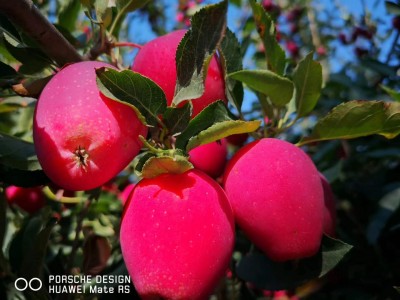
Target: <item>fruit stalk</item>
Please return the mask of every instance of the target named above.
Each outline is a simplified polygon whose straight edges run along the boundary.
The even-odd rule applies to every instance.
[[[68,259],[67,266],[66,270],[72,273],[72,269],[74,264],[75,258],[77,251],[79,248],[79,237],[83,227],[83,222],[89,210],[92,201],[96,200],[91,194],[86,201],[78,217],[77,224],[75,231],[75,235],[73,243],[71,252]]]

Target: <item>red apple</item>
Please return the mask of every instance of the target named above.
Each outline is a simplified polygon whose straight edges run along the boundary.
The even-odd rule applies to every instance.
[[[343,33],[339,33],[338,38],[342,44],[347,45],[349,42],[347,37],[345,33],[341,32]]]
[[[324,210],[324,233],[330,236],[334,237],[336,233],[335,229],[336,225],[336,207],[335,198],[331,187],[329,183],[323,174],[319,173],[321,179],[324,195],[324,204],[325,202]]]
[[[139,120],[133,109],[126,105],[107,98],[99,92],[96,83],[95,68],[112,67],[106,63],[90,61],[72,64],[59,71],[46,86],[41,94],[37,104],[34,117],[33,132],[34,143],[39,162],[47,176],[57,185],[68,190],[89,190],[100,186],[108,181],[126,167],[142,147],[137,135],[146,135],[147,129]]]
[[[355,47],[354,50],[355,55],[360,58],[363,57],[367,56],[369,54],[369,50],[365,48],[359,47]]]
[[[297,22],[300,18],[305,10],[303,7],[295,6],[297,7],[295,7],[287,13],[287,20],[290,22]]]
[[[292,41],[288,41],[286,44],[286,48],[289,53],[290,53],[292,57],[297,57],[299,55],[299,51],[300,51],[299,47],[296,42]]]
[[[247,140],[249,136],[247,133],[244,133],[240,134],[236,134],[226,137],[227,142],[230,144],[234,146],[241,147]]]
[[[261,3],[262,7],[263,5],[264,10],[273,15],[279,16],[281,12],[281,10],[280,6],[274,3],[274,1],[270,0],[263,0]]]
[[[125,187],[119,195],[118,197],[121,201],[124,206],[135,186],[135,184],[134,183],[130,183]]]
[[[151,41],[142,47],[135,58],[132,68],[132,70],[141,74],[149,78],[158,84],[163,90],[166,96],[168,105],[171,105],[174,96],[177,74],[175,60],[177,48],[186,31],[184,30],[178,30],[157,38]],[[224,77],[219,63],[215,55],[209,64],[207,76],[205,82],[205,91],[201,97],[193,100],[193,113],[192,117],[196,116],[200,111],[210,104],[218,100],[222,100],[226,102]]]
[[[210,176],[214,178],[218,177],[223,173],[226,162],[227,152],[227,143],[225,139],[200,146],[193,149],[189,152],[190,157],[189,161],[192,163],[195,168],[200,170],[204,172]]]
[[[299,148],[285,141],[271,138],[266,138],[250,143],[240,149],[228,163],[224,176],[224,187],[233,209],[236,221],[253,243],[275,261],[284,261],[304,258],[316,254],[319,249],[323,232],[324,197],[319,173],[310,158]]]
[[[12,205],[14,204],[22,209],[27,212],[31,214],[35,213],[43,207],[45,203],[45,198],[41,187],[24,188],[15,186],[10,186],[5,189],[5,193],[8,203]]]
[[[224,277],[232,254],[234,241],[234,223],[232,210],[222,188],[209,177],[200,171],[193,169],[182,174],[164,174],[152,179],[143,179],[136,186],[125,207],[120,234],[121,247],[124,260],[135,287],[142,299],[206,299],[213,291],[220,279]]]
[[[394,29],[399,30],[400,30],[400,16],[396,16],[392,18],[392,25]]]
[[[326,56],[327,54],[327,48],[326,50],[325,46],[321,45],[322,46],[318,46],[316,50],[316,53],[320,56]]]

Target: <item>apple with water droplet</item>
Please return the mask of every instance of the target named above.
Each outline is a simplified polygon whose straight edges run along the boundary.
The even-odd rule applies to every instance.
[[[215,181],[201,171],[193,169],[181,174],[163,174],[154,178],[141,180],[136,186],[126,204],[121,225],[120,236],[121,247],[124,260],[135,287],[142,299],[206,299],[212,292],[228,268],[234,245],[234,222],[232,210],[223,190]]]
[[[141,147],[139,135],[146,136],[147,128],[141,123],[133,109],[127,105],[107,98],[97,89],[95,68],[113,67],[103,62],[87,61],[69,65],[59,71],[44,88],[36,105],[33,127],[33,133],[34,143],[39,162],[47,176],[57,185],[68,190],[88,190],[98,187],[107,182],[125,168],[138,153]]]
[[[273,138],[264,138],[248,144],[239,150],[229,162],[225,170],[223,183],[226,193],[234,211],[236,221],[251,241],[271,259],[275,261],[285,261],[299,259],[315,255],[319,250],[323,233],[324,209],[324,196],[318,171],[309,157],[299,148],[288,142]]]

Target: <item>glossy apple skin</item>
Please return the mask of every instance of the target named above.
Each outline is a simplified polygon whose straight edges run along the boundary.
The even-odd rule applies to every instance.
[[[105,63],[92,61],[76,63],[68,66],[58,72],[45,87],[38,101],[34,116],[33,135],[36,152],[40,163],[47,176],[57,185],[68,190],[89,190],[100,186],[108,181],[126,167],[139,151],[141,147],[138,135],[146,136],[147,129],[139,120],[131,107],[107,98],[99,92],[96,83],[95,68],[112,67]],[[79,162],[85,159],[85,166]],[[77,152],[81,152],[80,158]]]
[[[168,105],[171,105],[174,96],[177,74],[175,60],[177,48],[186,31],[187,30],[178,30],[157,38],[149,42],[140,49],[133,63],[132,70],[141,74],[151,79],[159,85],[165,93]],[[193,112],[192,117],[196,116],[200,111],[210,104],[218,100],[227,101],[225,94],[225,84],[222,69],[214,55],[209,65],[205,85],[205,91],[201,97],[193,100]]]
[[[10,186],[5,189],[5,193],[8,203],[12,205],[14,204],[30,214],[34,213],[41,209],[45,204],[45,198],[41,187],[24,188],[15,186]]]
[[[323,189],[324,197],[324,233],[330,236],[335,237],[336,235],[336,203],[334,195],[331,187],[329,183],[323,174],[319,173],[320,176]]]
[[[190,158],[189,160],[195,168],[200,170],[212,177],[215,178],[219,177],[223,172],[226,164],[227,152],[227,143],[225,139],[223,139],[218,142],[214,142],[197,147],[189,151]]]
[[[233,249],[234,239],[234,222],[232,210],[224,192],[221,187],[205,174],[200,171],[193,169],[182,174],[164,174],[152,179],[144,179],[138,183],[125,206],[120,235],[121,246],[123,257],[136,289],[143,299],[207,299],[227,270]]]
[[[240,149],[228,163],[224,176],[223,182],[226,193],[234,211],[236,221],[252,242],[274,261],[284,261],[298,259],[315,255],[319,249],[323,231],[323,214],[324,204],[323,193],[320,178],[317,170],[310,158],[300,149],[286,141],[270,138],[266,138],[250,143]]]

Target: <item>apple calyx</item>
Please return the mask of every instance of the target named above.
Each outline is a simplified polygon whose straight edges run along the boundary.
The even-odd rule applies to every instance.
[[[84,148],[79,145],[77,149],[74,152],[74,157],[77,167],[83,169],[86,173],[87,171],[89,155],[85,148]]]

